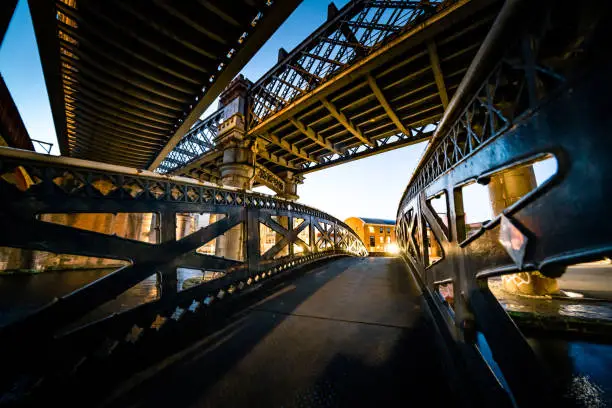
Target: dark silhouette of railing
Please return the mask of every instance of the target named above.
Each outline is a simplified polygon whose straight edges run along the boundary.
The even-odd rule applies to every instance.
[[[517,327],[486,284],[489,278],[531,270],[553,279],[562,275],[567,265],[598,259],[610,253],[612,224],[606,213],[612,196],[610,187],[612,163],[609,159],[611,140],[608,135],[611,126],[610,115],[602,115],[600,107],[606,104],[612,92],[610,53],[604,39],[610,37],[610,8],[602,3],[584,1],[579,10],[570,2],[547,2],[507,1],[454,96],[404,193],[397,213],[397,234],[403,256],[425,289],[433,313],[463,361],[468,378],[486,378],[491,367],[498,366],[497,384],[482,382],[492,393],[486,397],[490,406],[510,405],[510,396],[520,406],[549,406],[563,397],[563,390],[558,388]],[[556,161],[556,170],[552,176],[480,226],[469,226],[466,221],[464,187],[474,183],[487,186],[499,174],[533,164],[544,158]],[[490,346],[493,360],[484,365],[482,356]],[[441,198],[443,210],[434,207],[432,200]]]
[[[164,325],[173,326],[179,322],[201,314],[210,314],[210,306],[255,289],[262,283],[313,262],[344,255],[365,256],[367,252],[359,237],[344,223],[318,210],[293,202],[258,194],[140,170],[73,159],[47,156],[4,148],[0,153],[0,194],[3,198],[0,210],[2,228],[0,246],[75,256],[123,261],[125,266],[67,295],[55,300],[41,309],[0,330],[5,389],[20,388],[25,393],[57,369],[75,374],[85,361],[92,361],[111,354],[118,349],[132,347],[148,337],[155,338]],[[84,325],[78,319],[119,296],[145,279],[156,274],[161,292],[159,299]],[[112,230],[96,231],[96,220],[93,228],[65,221],[77,217],[113,216],[146,214],[151,231],[124,238],[112,234]],[[177,288],[176,267],[215,272],[214,278],[189,288]],[[181,230],[180,217],[196,217],[201,213],[212,214],[207,226],[188,234]],[[144,219],[136,217],[134,225],[142,225]],[[264,240],[271,236],[273,242],[266,247]],[[215,241],[213,250],[204,246]]]

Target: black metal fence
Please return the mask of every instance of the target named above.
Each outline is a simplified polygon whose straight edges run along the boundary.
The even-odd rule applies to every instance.
[[[0,244],[4,251],[18,251],[50,254],[68,254],[60,261],[73,265],[81,261],[90,268],[92,258],[99,265],[105,266],[119,262],[125,264],[121,268],[69,294],[56,299],[39,310],[14,323],[0,329],[1,354],[4,364],[3,383],[6,387],[27,390],[39,384],[56,366],[74,373],[83,362],[96,356],[111,354],[116,347],[131,346],[169,322],[176,322],[204,311],[212,305],[246,291],[251,291],[265,281],[312,262],[344,255],[367,256],[366,248],[350,228],[340,221],[318,210],[296,203],[263,195],[145,171],[67,158],[54,157],[5,148],[0,150],[0,222],[2,229]],[[88,313],[119,298],[125,291],[156,274],[161,295],[148,302],[81,326],[77,322]],[[177,287],[177,267],[201,272],[203,277],[190,287]],[[119,218],[125,220],[121,232],[117,228]],[[204,214],[205,223],[198,223]]]
[[[446,111],[431,143],[407,186],[397,213],[397,234],[403,256],[421,283],[450,350],[459,352],[462,358],[453,362],[455,369],[464,373],[464,378],[480,377],[480,384],[488,393],[468,393],[457,387],[467,400],[485,399],[487,406],[512,405],[511,399],[520,406],[550,406],[554,400],[577,398],[556,382],[552,372],[536,355],[513,320],[492,292],[487,279],[528,271],[538,271],[543,277],[558,278],[568,266],[609,256],[612,248],[612,224],[607,214],[612,195],[610,117],[603,109],[612,94],[611,61],[605,38],[610,38],[610,8],[600,2],[583,2],[578,10],[571,2],[545,2],[507,1]],[[554,162],[552,174],[515,202],[478,224],[470,223],[466,187],[473,185],[491,187],[492,180],[505,172],[531,166],[543,160]],[[579,332],[563,323],[563,330]],[[490,381],[492,371],[497,378]]]

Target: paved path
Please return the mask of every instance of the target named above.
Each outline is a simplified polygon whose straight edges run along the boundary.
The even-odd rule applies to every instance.
[[[136,377],[108,402],[113,406],[152,407],[330,407],[334,406],[361,407],[417,406],[426,401],[429,407],[452,404],[435,356],[430,325],[422,316],[418,291],[408,276],[402,260],[394,258],[343,258],[314,269],[280,291],[257,303],[240,319],[164,362],[162,370]]]

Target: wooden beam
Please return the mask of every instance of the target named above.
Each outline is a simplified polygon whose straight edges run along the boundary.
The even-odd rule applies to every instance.
[[[340,150],[336,149],[331,142],[327,141],[310,127],[293,117],[288,118],[292,124],[303,134],[320,146],[329,150],[337,154],[343,154]]]
[[[441,69],[439,57],[437,51],[437,47],[435,42],[431,41],[427,43],[427,44],[431,65],[436,83],[444,109],[446,109],[449,103],[449,99],[447,91],[444,80],[444,77]]]
[[[412,134],[408,131],[392,108],[382,92],[382,91],[376,82],[375,78],[368,74],[367,77],[367,81],[376,98],[384,109],[387,115],[392,121],[401,133],[408,135]]]
[[[325,107],[332,115],[339,122],[351,133],[358,139],[365,144],[371,147],[375,147],[375,144],[363,135],[361,131],[353,124],[351,120],[347,118],[345,114],[343,113],[335,106],[325,98],[321,98],[321,102]]]
[[[298,148],[295,146],[290,144],[286,141],[282,140],[277,136],[270,133],[265,133],[262,137],[267,140],[280,147],[286,151],[298,157],[311,162],[318,163],[318,161],[314,157],[310,155],[303,149]]]

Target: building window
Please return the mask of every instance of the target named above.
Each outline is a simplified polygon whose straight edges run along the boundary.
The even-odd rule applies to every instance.
[[[387,228],[387,233],[390,234],[391,232],[391,228]]]
[[[370,233],[374,233],[374,227],[373,226],[369,226],[369,231]]]
[[[384,240],[383,236],[380,236],[379,239],[380,243],[383,243],[384,241]]]
[[[387,243],[391,243],[391,237],[389,236],[385,237],[387,238],[386,241]]]
[[[370,239],[370,247],[374,247],[375,245],[375,238],[374,236],[370,236],[369,241]]]
[[[380,228],[379,232],[382,233],[383,233],[383,229],[385,228],[381,227]]]

